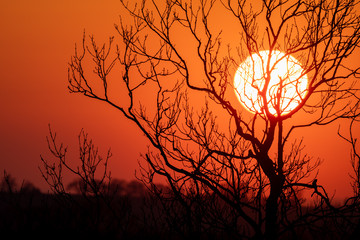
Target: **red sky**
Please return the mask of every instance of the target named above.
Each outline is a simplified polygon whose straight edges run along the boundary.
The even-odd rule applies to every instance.
[[[77,135],[83,127],[104,152],[111,146],[114,155],[111,161],[113,177],[133,179],[140,153],[146,149],[146,143],[133,124],[125,120],[120,113],[106,105],[79,95],[69,94],[67,87],[67,64],[74,51],[74,44],[81,41],[84,29],[100,41],[105,41],[111,35],[115,34],[114,23],[118,22],[120,4],[118,0],[99,1],[95,0],[65,0],[59,1],[37,0],[16,0],[0,2],[0,108],[1,112],[0,131],[0,176],[4,170],[13,175],[20,181],[25,178],[44,190],[46,186],[37,167],[41,164],[40,154],[48,156],[46,137],[48,133],[48,123],[57,132],[59,138],[72,149],[76,149]],[[339,197],[349,194],[351,188],[348,174],[350,170],[349,146],[337,136],[339,123],[328,126],[300,130],[306,146],[305,150],[312,156],[323,160],[320,170],[318,183],[324,185],[331,195],[335,191]],[[342,125],[345,131],[346,125]]]

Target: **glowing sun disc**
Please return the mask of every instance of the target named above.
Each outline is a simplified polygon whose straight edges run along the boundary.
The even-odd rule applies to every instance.
[[[259,53],[255,53],[248,57],[237,69],[234,79],[234,88],[237,96],[243,106],[248,110],[254,113],[255,112],[262,114],[266,113],[264,104],[265,102],[271,115],[276,116],[280,113],[280,115],[285,115],[296,108],[304,98],[307,92],[308,78],[300,64],[294,57],[287,55],[279,51],[272,51],[269,62],[269,51],[260,51]],[[260,93],[264,90],[267,76],[267,72],[270,72],[269,83],[266,90],[266,102],[263,98]]]

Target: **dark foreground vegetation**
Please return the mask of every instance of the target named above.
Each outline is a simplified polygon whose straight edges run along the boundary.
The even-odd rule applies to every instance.
[[[20,187],[16,186],[11,176],[5,175],[1,182],[0,203],[0,231],[3,236],[12,236],[13,239],[34,237],[38,239],[161,239],[246,239],[245,235],[252,235],[229,206],[211,194],[205,194],[201,195],[188,193],[187,199],[191,206],[191,212],[182,204],[180,199],[175,196],[171,196],[169,189],[160,185],[154,186],[151,191],[138,181],[127,182],[123,180],[115,180],[105,194],[88,195],[78,179],[67,186],[68,193],[61,194],[40,192],[35,186],[27,182],[23,182]],[[331,207],[319,209],[314,206],[301,208],[304,217],[294,222],[290,219],[282,219],[283,223],[290,223],[281,226],[280,239],[357,239],[360,233],[358,213],[359,205],[349,202],[341,207]]]

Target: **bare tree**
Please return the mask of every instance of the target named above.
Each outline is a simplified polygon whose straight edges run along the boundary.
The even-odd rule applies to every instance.
[[[149,141],[149,151],[142,156],[148,165],[141,165],[143,181],[151,183],[155,174],[163,176],[169,184],[175,197],[186,210],[189,219],[193,219],[193,202],[187,197],[192,190],[198,195],[206,194],[217,196],[236,214],[242,236],[273,239],[279,235],[281,226],[293,226],[296,222],[292,216],[308,216],[302,212],[300,193],[302,189],[310,189],[320,208],[325,205],[330,206],[330,200],[325,191],[317,182],[313,173],[320,163],[302,152],[302,141],[290,140],[293,132],[305,127],[328,124],[342,118],[358,119],[357,108],[352,99],[359,96],[357,77],[360,69],[347,60],[357,50],[360,40],[360,19],[356,9],[360,5],[355,0],[278,1],[233,1],[229,0],[191,1],[169,0],[165,2],[143,1],[136,3],[122,1],[125,12],[116,28],[120,40],[114,49],[114,37],[110,38],[108,44],[98,45],[92,35],[88,41],[86,35],[69,63],[69,90],[106,103],[118,110],[128,119],[136,124]],[[262,59],[264,86],[257,87],[261,109],[250,115],[242,110],[235,97],[233,78],[240,63],[253,54]],[[279,62],[292,56],[300,62],[303,69],[300,75],[308,77],[307,92],[297,101],[297,107],[286,113],[282,110],[281,100],[286,89],[281,79],[275,95],[267,96],[272,73]],[[294,124],[291,120],[301,110],[306,116],[300,124]],[[273,63],[270,60],[277,50],[285,55]],[[223,30],[229,25],[233,27],[231,36]],[[120,69],[121,76],[112,75],[116,66]],[[85,70],[91,62],[94,68],[93,72]],[[266,59],[259,53],[263,50],[268,50]],[[189,235],[194,230],[189,226]],[[270,108],[270,104],[275,110],[275,114]]]
[[[109,161],[112,155],[110,149],[106,152],[105,156],[99,152],[99,150],[87,134],[82,129],[78,137],[78,158],[71,156],[72,162],[69,159],[68,147],[58,140],[57,134],[53,132],[49,125],[49,136],[47,137],[48,147],[51,153],[50,157],[41,156],[42,165],[39,168],[44,179],[50,187],[50,190],[59,204],[59,208],[63,211],[68,212],[73,219],[69,222],[75,221],[73,227],[80,227],[76,220],[83,221],[84,231],[92,231],[97,234],[109,231],[111,233],[114,228],[118,234],[125,234],[128,230],[128,224],[131,213],[131,207],[128,200],[124,195],[124,182],[112,178],[108,166]],[[66,185],[66,178],[70,176],[76,179]],[[61,217],[65,214],[60,214]]]

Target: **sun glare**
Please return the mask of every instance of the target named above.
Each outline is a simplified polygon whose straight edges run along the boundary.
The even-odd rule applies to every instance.
[[[266,114],[264,102],[266,104],[270,114],[274,116],[285,115],[295,109],[303,99],[307,92],[308,79],[299,62],[294,57],[287,55],[279,51],[273,51],[269,57],[270,51],[261,51],[250,56],[240,65],[236,72],[234,79],[234,86],[237,97],[245,108],[251,112],[255,113]],[[266,93],[266,97],[264,100],[262,92]]]

